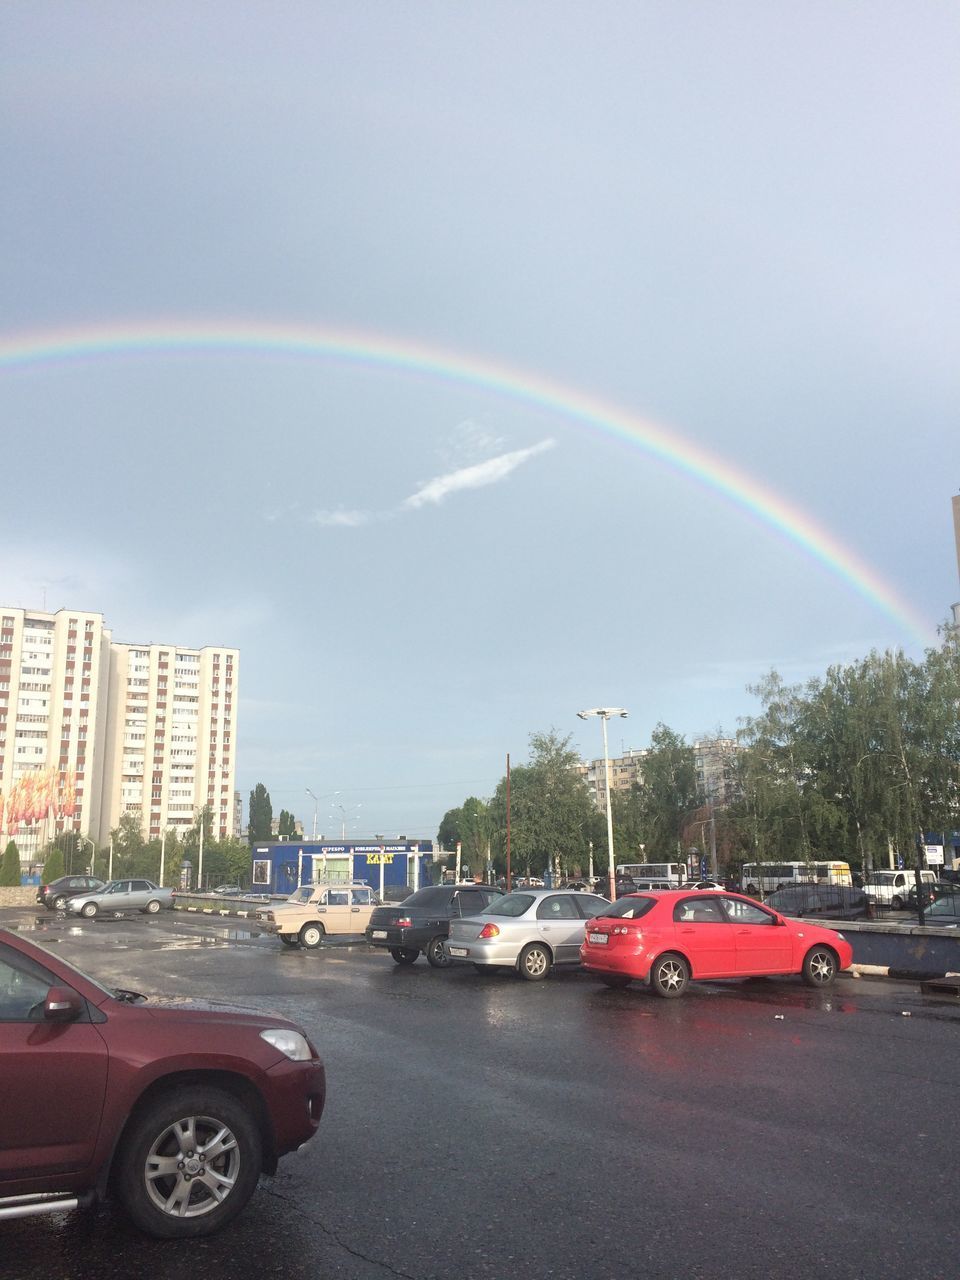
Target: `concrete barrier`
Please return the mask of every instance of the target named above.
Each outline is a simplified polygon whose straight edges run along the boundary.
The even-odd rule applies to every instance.
[[[811,919],[804,922],[832,928],[843,934],[852,945],[854,967],[866,975],[882,970],[882,976],[897,977],[919,980],[960,972],[960,930],[952,928],[921,926],[907,922],[835,921],[824,919]]]
[[[37,886],[33,885],[15,887],[0,887],[0,907],[26,906],[36,904]]]

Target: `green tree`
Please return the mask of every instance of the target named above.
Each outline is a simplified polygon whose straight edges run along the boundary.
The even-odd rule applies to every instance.
[[[154,877],[157,873],[147,855],[147,843],[142,832],[139,812],[122,813],[117,827],[111,830],[111,839],[113,847],[113,877],[117,879],[135,876],[145,876]]]
[[[248,821],[248,840],[251,845],[257,842],[270,840],[272,836],[272,828],[273,812],[269,794],[263,783],[258,783],[250,794]]]
[[[19,851],[15,842],[11,839],[6,846],[0,866],[0,886],[7,887],[18,887],[22,884]]]
[[[281,811],[278,823],[278,837],[290,839],[296,837],[297,833],[297,823],[294,815],[284,809]]]
[[[458,842],[462,842],[463,823],[462,806],[447,811],[440,824],[437,835],[437,842],[441,848],[448,851],[453,850]]]
[[[512,872],[522,874],[539,874],[547,870],[562,875],[581,874],[586,863],[589,840],[597,838],[603,827],[585,782],[578,771],[579,755],[570,747],[571,735],[562,738],[552,730],[530,735],[530,760],[511,771],[511,832]],[[488,808],[492,849],[498,869],[503,863],[503,836],[506,830],[506,778],[500,782]]]
[[[678,735],[660,722],[651,734],[651,747],[643,762],[643,782],[637,797],[639,824],[642,835],[643,861],[676,861],[684,823],[688,815],[703,802],[698,789],[694,750]]]
[[[163,864],[164,870],[162,880],[165,886],[178,887],[180,883],[183,857],[183,848],[175,828],[168,828],[162,840]],[[157,882],[160,883],[160,863],[161,841],[151,841],[151,848],[155,847],[157,863]]]
[[[63,853],[57,844],[50,844],[47,855],[42,871],[41,876],[43,883],[49,883],[65,875],[65,867]]]
[[[805,860],[814,857],[840,857],[865,867],[886,863],[892,849],[901,853],[907,866],[914,865],[923,832],[955,828],[960,818],[958,787],[960,780],[960,652],[956,638],[948,634],[941,649],[931,649],[919,664],[899,653],[873,653],[851,665],[831,667],[823,678],[809,681],[805,687],[786,687],[774,671],[752,690],[763,702],[762,714],[745,721],[739,737],[744,748],[738,763],[743,798],[730,815],[749,836],[750,857]]]

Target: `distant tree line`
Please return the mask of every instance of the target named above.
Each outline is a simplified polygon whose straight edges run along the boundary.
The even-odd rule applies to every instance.
[[[656,726],[643,762],[643,782],[612,796],[616,861],[667,861],[715,846],[719,868],[734,871],[743,861],[841,859],[866,869],[888,864],[892,852],[913,866],[923,834],[960,829],[960,639],[947,630],[942,644],[916,663],[899,652],[872,653],[858,662],[830,667],[824,676],[791,687],[774,671],[747,690],[760,700],[761,713],[741,721],[728,784],[729,803],[715,806],[698,785],[694,749],[663,723]],[[594,804],[569,738],[552,731],[531,734],[529,759],[511,770],[511,849],[513,874],[540,874],[548,868],[570,878],[586,874],[591,841],[597,870],[606,868],[606,818]],[[489,799],[469,798],[443,816],[437,840],[448,851],[461,841],[463,861],[474,874],[486,872],[487,849],[495,876],[506,866],[506,777]]]

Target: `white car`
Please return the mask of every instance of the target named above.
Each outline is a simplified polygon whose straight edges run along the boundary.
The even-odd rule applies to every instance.
[[[498,898],[476,916],[451,920],[448,937],[443,944],[444,954],[449,960],[472,963],[478,968],[499,967],[516,969],[522,977],[530,981],[543,980],[555,964],[578,964],[587,922],[604,914],[611,904],[608,899],[583,891],[522,888]]]

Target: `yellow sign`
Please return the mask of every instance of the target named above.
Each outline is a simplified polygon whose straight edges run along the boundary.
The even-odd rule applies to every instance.
[[[368,864],[376,865],[387,864],[392,864],[395,854],[382,852],[383,853],[371,853],[366,855],[366,860]]]

